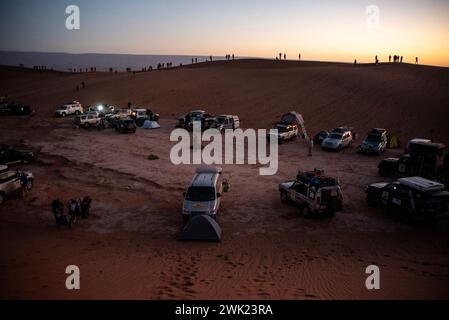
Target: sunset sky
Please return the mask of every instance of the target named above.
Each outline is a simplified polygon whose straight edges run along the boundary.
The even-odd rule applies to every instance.
[[[405,61],[412,62],[417,55],[423,64],[449,66],[449,0],[340,0],[317,1],[287,0],[207,0],[132,0],[128,1],[116,0],[0,0],[0,29],[1,35],[0,50],[84,53],[105,53],[215,55],[234,53],[239,56],[263,57],[272,58],[279,52],[286,52],[289,59],[297,59],[299,52],[305,60],[354,61],[371,62],[376,54],[384,61],[391,54],[404,55]],[[70,31],[65,28],[65,7],[71,4],[79,5],[81,13],[81,30]],[[367,24],[368,15],[366,10],[369,5],[376,5],[379,9],[379,27],[373,28]]]

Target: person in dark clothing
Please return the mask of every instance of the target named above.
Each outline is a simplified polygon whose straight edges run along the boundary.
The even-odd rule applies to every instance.
[[[82,81],[81,85],[84,90],[85,87],[85,83],[86,82]]]
[[[401,56],[400,59],[400,63],[403,63],[403,56]]]
[[[63,204],[60,199],[57,199],[53,201],[51,205],[52,207],[52,211],[54,215],[56,223],[60,225],[67,226],[70,224],[70,223],[66,216],[63,214],[64,208]]]
[[[79,205],[77,200],[71,199],[68,204],[68,210],[70,218],[70,225],[76,222],[80,214],[79,213]]]
[[[391,63],[392,56],[390,54],[389,59],[389,63]]]
[[[27,176],[24,172],[20,173],[20,182],[22,190],[22,196],[25,197],[27,195],[28,191],[28,185],[29,181]]]
[[[81,203],[81,214],[82,218],[87,219],[90,215],[90,211],[92,200],[89,196],[85,196],[87,197],[84,197]]]

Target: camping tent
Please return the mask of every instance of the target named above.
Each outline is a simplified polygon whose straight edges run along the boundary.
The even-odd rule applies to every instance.
[[[156,129],[160,128],[160,125],[155,121],[146,120],[143,125],[142,128],[145,129]]]
[[[204,215],[199,215],[192,218],[189,222],[184,228],[181,235],[181,241],[200,241],[221,242],[222,232],[220,227],[215,220],[208,216]]]

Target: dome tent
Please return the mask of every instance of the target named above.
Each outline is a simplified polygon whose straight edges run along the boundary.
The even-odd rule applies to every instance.
[[[184,228],[182,232],[180,240],[183,241],[202,241],[217,242],[221,242],[222,235],[222,231],[220,227],[215,220],[208,216],[204,215],[199,215],[192,218],[189,222]]]
[[[143,125],[142,128],[145,129],[159,129],[160,127],[160,125],[155,121],[146,120]]]

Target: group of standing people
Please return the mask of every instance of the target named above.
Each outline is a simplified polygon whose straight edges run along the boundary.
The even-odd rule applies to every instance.
[[[389,63],[391,63],[392,62],[392,58],[393,58],[393,63],[403,63],[403,56],[395,55],[393,57],[390,55],[389,58]]]
[[[403,56],[395,55],[389,55],[389,63],[403,63],[404,58]],[[376,65],[379,64],[379,60],[377,54],[375,57],[375,61]],[[419,64],[419,59],[417,56],[415,59],[415,64]]]
[[[228,61],[235,60],[235,56],[234,54],[230,55],[232,54],[226,54],[225,59],[226,57],[226,61]]]
[[[70,199],[67,205],[68,211],[68,216],[64,215],[64,205],[60,199],[54,200],[51,205],[55,220],[58,225],[68,226],[69,228],[80,219],[87,219],[90,215],[90,211],[92,200],[88,195],[81,200]]]
[[[282,60],[286,61],[287,59],[287,54],[285,53],[279,53],[277,57],[276,55],[276,60]],[[298,56],[298,60],[301,61],[301,53],[299,53]]]
[[[282,57],[284,58],[283,60],[287,60],[287,54],[285,53],[279,53],[278,57],[276,57],[276,60],[282,60]]]

